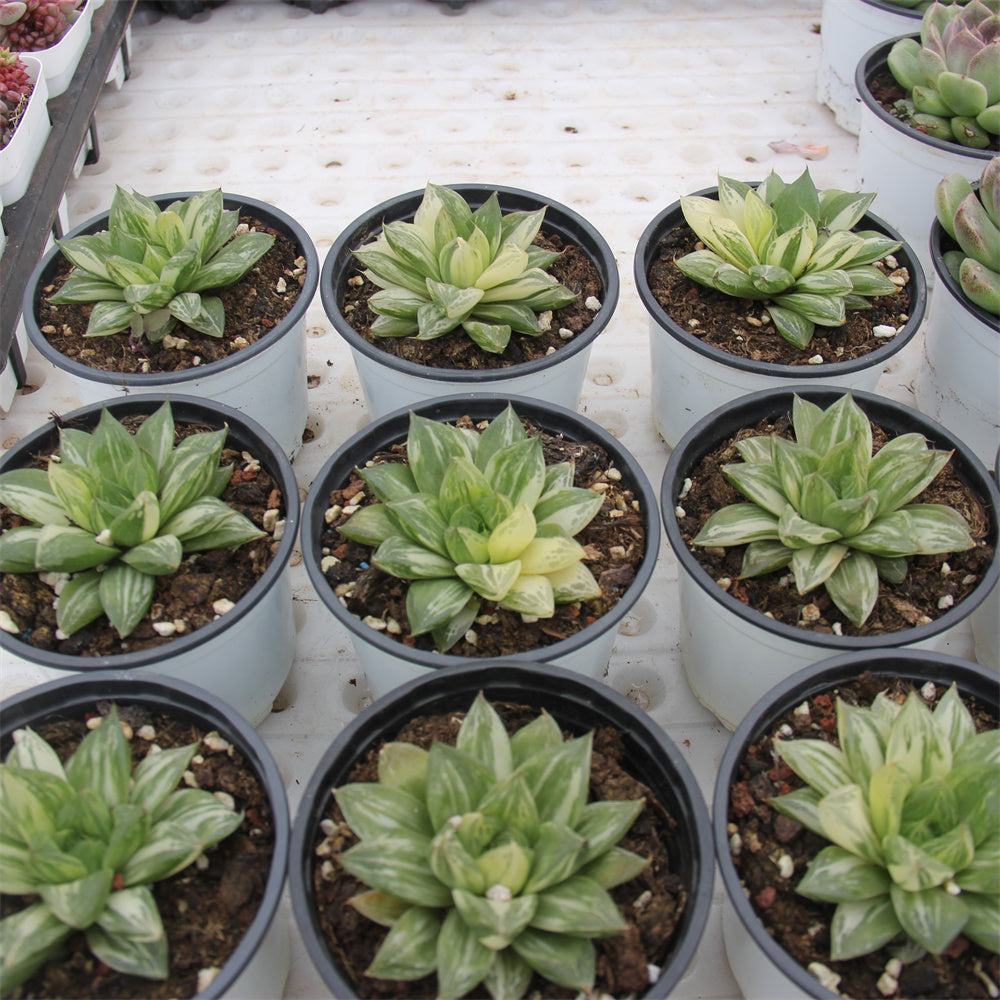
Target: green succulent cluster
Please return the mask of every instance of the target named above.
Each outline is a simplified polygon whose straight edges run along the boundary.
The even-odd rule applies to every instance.
[[[807,169],[797,180],[788,185],[773,172],[757,187],[719,176],[718,200],[700,196],[683,196],[680,200],[685,220],[705,247],[679,258],[675,264],[689,279],[736,298],[766,301],[768,313],[781,336],[798,348],[808,347],[817,326],[838,327],[846,321],[846,310],[869,308],[869,298],[898,292],[897,286],[875,264],[902,245],[876,232],[851,232],[852,228],[862,219],[875,196],[835,190],[818,191]]]
[[[377,783],[350,783],[334,791],[348,825],[361,840],[338,857],[340,865],[372,889],[349,900],[364,916],[391,928],[366,974],[379,978],[412,980],[436,973],[439,998],[451,1000],[483,983],[495,1000],[517,1000],[525,993],[534,972],[569,989],[591,990],[595,975],[595,950],[591,939],[620,933],[626,926],[607,890],[637,876],[649,862],[616,845],[641,811],[645,800],[588,802],[592,733],[564,742],[558,725],[545,711],[509,738],[495,711],[480,692],[460,727],[456,747],[435,741],[428,752],[408,743],[389,743],[379,752]]]
[[[560,254],[533,245],[546,211],[501,213],[496,191],[474,212],[460,194],[446,187],[429,183],[412,222],[398,221],[386,223],[377,239],[353,252],[365,269],[365,276],[382,289],[368,300],[378,317],[371,328],[374,335],[432,340],[460,328],[486,353],[503,353],[513,331],[534,337],[542,332],[537,313],[559,308],[573,302],[578,296],[545,271]]]
[[[177,787],[200,744],[150,753],[134,768],[115,706],[98,727],[87,734],[65,766],[47,742],[30,729],[20,730],[0,772],[0,893],[39,897],[27,907],[0,920],[0,993],[6,995],[58,954],[64,941],[72,934],[83,930],[89,950],[103,963],[121,972],[158,980],[168,978],[168,946],[159,912],[149,886],[182,870],[237,828],[243,817],[206,790]]]
[[[837,905],[830,926],[832,960],[845,960],[864,955],[894,941],[911,944],[910,956],[944,951],[959,934],[991,951],[1000,951],[1000,730],[977,733],[971,715],[953,685],[931,711],[916,692],[911,692],[902,706],[881,693],[870,708],[854,707],[837,698],[837,746],[818,739],[777,740],[778,752],[807,786],[768,801],[776,809],[833,843],[816,854],[796,889],[801,895]]]
[[[945,251],[944,263],[971,302],[993,314],[1000,315],[1000,156],[995,156],[985,165],[976,192],[964,174],[954,173],[942,179],[935,190],[935,213],[940,224],[961,247],[959,251]]]
[[[57,241],[60,251],[76,268],[67,281],[49,300],[53,303],[94,303],[84,336],[101,337],[129,330],[131,338],[160,342],[179,322],[201,333],[218,338],[224,334],[225,318],[222,299],[202,293],[231,285],[243,276],[274,244],[273,235],[252,231],[236,235],[240,212],[225,209],[221,188],[200,192],[161,211],[150,198],[117,187],[110,209],[107,231]]]
[[[191,434],[175,446],[174,423],[170,403],[165,403],[132,434],[105,409],[92,433],[69,427],[60,428],[58,454],[50,460],[47,471],[27,467],[0,474],[0,501],[29,523],[0,533],[0,573],[69,573],[55,604],[58,627],[68,636],[104,613],[123,639],[134,630],[152,603],[156,577],[173,573],[189,553],[241,545],[264,535],[249,519],[219,499],[234,470],[219,464],[228,429]]]
[[[795,395],[792,415],[794,441],[776,435],[748,437],[734,444],[744,462],[722,466],[723,475],[749,501],[731,504],[713,513],[692,541],[695,545],[721,547],[746,545],[739,576],[749,578],[790,567],[799,594],[806,594],[821,585],[839,610],[858,628],[868,619],[878,597],[879,577],[898,584],[907,576],[906,556],[956,552],[974,547],[967,522],[958,511],[941,504],[910,503],[948,463],[951,452],[930,449],[921,433],[901,434],[872,454],[873,441],[869,420],[848,392],[825,410]]]
[[[978,149],[996,147],[1000,133],[1000,0],[972,0],[965,5],[933,3],[924,11],[919,39],[901,38],[889,49],[888,64],[892,75],[909,94],[902,108],[909,121],[920,130],[939,139]]]
[[[446,651],[465,634],[478,614],[482,600],[494,601],[511,610],[539,617],[552,617],[556,604],[572,603],[600,596],[598,583],[583,563],[584,549],[573,537],[592,520],[604,501],[595,492],[573,486],[573,464],[569,461],[546,466],[540,437],[529,436],[511,404],[480,433],[411,413],[407,443],[407,463],[376,464],[357,471],[380,502],[359,508],[340,528],[343,535],[362,544],[377,546],[371,564],[388,574],[409,581],[406,604],[411,635],[432,634],[439,651]]]

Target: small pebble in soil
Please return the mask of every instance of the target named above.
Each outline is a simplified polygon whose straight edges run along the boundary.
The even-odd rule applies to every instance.
[[[235,812],[235,801],[232,795],[223,791],[215,791],[213,794],[216,799],[226,808]]]
[[[376,631],[385,631],[387,624],[385,620],[369,615],[362,618],[362,623]]]
[[[677,518],[680,519],[686,517],[686,510],[681,506],[679,505],[675,507],[674,512]]]
[[[152,628],[159,635],[166,638],[176,634],[176,628],[173,622],[165,622],[156,622],[152,623]]]
[[[552,310],[547,310],[538,314],[537,317],[538,328],[542,331],[548,331],[551,327],[553,316]]]
[[[212,607],[215,614],[220,616],[230,611],[235,607],[235,603],[228,599],[224,598],[221,598],[213,602]]]
[[[954,596],[950,594],[945,594],[937,601],[937,607],[942,610],[950,608],[954,605],[955,601]]]
[[[808,359],[807,363],[811,365],[819,365],[824,363],[823,356],[818,354],[813,356]]]
[[[777,859],[776,863],[780,877],[787,879],[791,878],[794,873],[794,861],[788,853],[782,853]]]
[[[878,980],[876,985],[880,993],[884,996],[892,996],[898,991],[898,981],[892,976],[887,973],[883,973]]]
[[[895,336],[898,331],[894,326],[888,325],[875,325],[872,330],[873,335],[878,338],[890,338]]]
[[[920,692],[921,696],[927,701],[930,702],[934,700],[936,696],[936,685],[932,682],[928,681],[921,687]]]
[[[200,993],[206,990],[218,975],[221,970],[216,967],[210,967],[199,970],[197,977],[197,992]]]
[[[806,605],[801,609],[800,616],[800,621],[807,623],[816,622],[821,618],[822,614],[819,608],[816,604],[811,603]]]
[[[146,724],[139,728],[137,735],[142,741],[150,742],[155,739],[156,731],[152,725]]]
[[[836,992],[842,978],[826,966],[818,962],[813,962],[808,965],[808,972],[825,987],[831,991]]]
[[[586,309],[593,312],[599,311],[602,304],[600,300],[594,296],[588,296],[584,303]]]
[[[566,340],[572,339],[574,335],[574,332],[567,328],[563,327],[559,329],[558,333],[561,339]]]
[[[725,591],[728,591],[732,585],[732,579],[728,577],[723,577],[716,580],[718,586]]]
[[[7,611],[0,609],[0,629],[12,634],[17,635],[22,631],[17,625]]]
[[[223,738],[216,732],[212,732],[205,736],[202,741],[205,746],[209,749],[218,752],[226,752],[230,749],[231,745],[228,741]]]

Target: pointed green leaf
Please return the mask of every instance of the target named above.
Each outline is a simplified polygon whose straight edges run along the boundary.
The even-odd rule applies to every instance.
[[[112,705],[111,710],[98,726],[87,733],[66,765],[66,774],[71,785],[78,790],[89,788],[98,792],[106,803],[113,806],[128,799],[132,768],[128,743],[121,729],[116,706]]]
[[[861,788],[855,784],[847,784],[823,796],[817,807],[818,815],[826,837],[836,844],[872,863],[881,864],[883,859],[881,846],[873,828],[867,800]]]
[[[39,902],[0,920],[0,987],[5,995],[11,992],[57,954],[62,941],[72,932],[71,928],[58,919],[44,903]]]
[[[436,742],[429,751],[427,778],[427,807],[434,829],[440,829],[448,818],[474,811],[485,794],[495,781],[491,771],[477,759],[452,747]]]
[[[457,749],[472,756],[485,766],[498,781],[505,778],[512,772],[512,757],[509,738],[501,720],[492,706],[480,692],[462,723],[456,742]]]
[[[968,910],[961,897],[952,896],[941,887],[926,889],[920,892],[909,892],[895,885],[889,891],[897,918],[904,931],[921,946],[934,953],[942,952],[961,931],[968,918]]]
[[[590,940],[537,930],[530,927],[525,929],[511,945],[520,958],[538,973],[555,983],[577,990],[589,990],[593,985],[596,963],[594,947]]]
[[[402,914],[393,926],[366,972],[371,977],[409,981],[422,978],[434,971],[436,964],[436,946],[441,930],[441,918],[435,911],[423,906],[416,905],[411,907]]]
[[[868,954],[890,941],[899,934],[900,926],[892,901],[888,895],[854,902],[843,902],[838,905],[831,922],[831,959],[846,960]]]
[[[433,832],[425,805],[407,791],[376,783],[357,782],[345,785],[334,792],[348,824],[360,840],[376,839],[383,834],[390,834],[397,830],[408,830],[426,837],[432,836]]]
[[[810,863],[805,874],[796,887],[798,893],[809,898],[832,903],[852,902],[886,896],[891,882],[883,866],[871,863],[838,846],[829,846],[820,851]]]
[[[871,613],[878,596],[878,573],[873,559],[864,552],[853,551],[848,558],[843,559],[825,582],[826,591],[835,604],[848,618],[855,625],[860,627]]]
[[[434,875],[429,864],[430,842],[415,835],[397,835],[373,841],[361,841],[339,856],[340,863],[345,869],[370,887],[417,906],[445,907],[451,904],[451,893]]]

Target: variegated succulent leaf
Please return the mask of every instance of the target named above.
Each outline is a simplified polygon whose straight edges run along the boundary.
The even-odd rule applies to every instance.
[[[807,168],[794,182],[786,184],[774,171],[756,188],[720,175],[717,200],[694,195],[680,198],[685,221],[705,246],[676,260],[677,267],[692,280],[737,298],[765,301],[776,329],[789,342],[802,349],[810,344],[816,326],[839,326],[845,322],[846,310],[866,307],[868,298],[895,293],[897,287],[876,264],[902,245],[877,234],[854,232],[875,196],[832,189],[818,191]]]
[[[831,959],[845,960],[865,955],[889,943],[905,941],[919,953],[944,951],[959,934],[995,952],[1000,946],[1000,730],[978,731],[969,710],[953,684],[931,710],[918,692],[912,690],[901,705],[882,694],[867,708],[836,699],[838,745],[817,739],[776,740],[777,752],[806,785],[802,789],[768,800],[773,807],[832,842],[814,857],[796,888],[801,895],[837,905],[831,924]]]
[[[897,40],[888,54],[888,66],[897,82],[907,91],[907,99],[897,103],[909,123],[921,131],[946,141],[977,149],[995,148],[1000,128],[1000,6],[996,0],[971,0],[967,4],[932,2],[924,11],[919,39],[908,37]]]
[[[411,413],[407,443],[407,465],[379,465],[357,470],[379,502],[358,509],[339,529],[349,539],[377,547],[371,561],[376,568],[409,582],[406,604],[410,635],[431,634],[442,653],[455,644],[471,626],[484,599],[529,616],[552,617],[556,605],[573,603],[599,596],[600,588],[584,562],[585,548],[574,538],[594,517],[602,505],[601,495],[572,485],[572,464],[545,465],[540,437],[529,436],[511,404],[479,434]]]
[[[412,222],[396,221],[385,224],[379,237],[353,251],[369,279],[381,289],[369,301],[378,318],[371,328],[377,336],[435,339],[460,329],[484,351],[500,355],[507,348],[512,331],[536,337],[543,331],[537,315],[572,303],[578,297],[546,271],[559,255],[533,245],[546,211],[501,213],[496,191],[474,212],[460,195],[449,188],[429,183]]]
[[[387,743],[379,753],[378,782],[346,784],[333,793],[358,842],[337,857],[342,867],[370,888],[350,901],[363,915],[391,928],[367,973],[378,978],[412,980],[436,973],[442,1000],[460,997],[482,982],[496,1000],[519,1000],[535,972],[569,989],[588,990],[594,985],[595,957],[591,939],[616,934],[626,926],[607,889],[634,878],[648,862],[617,845],[643,808],[644,800],[588,802],[592,733],[564,741],[558,723],[545,711],[510,737],[495,709],[480,692],[462,722],[455,747],[435,742],[428,752],[406,743]]]
[[[60,447],[45,470],[28,467],[0,474],[0,501],[27,523],[0,533],[0,572],[68,574],[55,604],[58,628],[69,636],[104,613],[123,639],[135,629],[151,605],[155,578],[175,572],[184,556],[192,552],[237,546],[264,535],[253,522],[218,498],[232,475],[232,466],[219,466],[227,430],[191,434],[174,446],[175,425],[168,401],[144,421],[134,435],[104,409],[92,434],[68,427],[60,428]]]
[[[951,553],[972,548],[975,543],[963,514],[945,505],[913,502],[949,461],[950,452],[930,448],[921,434],[902,434],[887,443],[874,454],[869,420],[848,392],[825,410],[796,395],[793,405],[793,441],[775,435],[742,440],[736,445],[744,461],[723,466],[723,475],[748,501],[729,505],[711,514],[692,541],[694,545],[723,547],[745,545],[740,577],[749,578],[789,567],[801,595],[823,586],[834,604],[854,626],[863,626],[877,600],[879,575],[897,584],[905,572],[905,558],[917,555]]]
[[[53,303],[94,303],[85,336],[98,337],[129,331],[132,338],[159,342],[180,323],[211,337],[223,336],[225,319],[222,299],[205,293],[235,284],[273,245],[274,235],[239,227],[238,211],[225,210],[221,189],[206,190],[161,210],[151,198],[117,187],[111,206],[107,231],[56,241],[61,251],[74,267],[67,281],[50,298]]]
[[[935,190],[935,214],[942,227],[958,244],[961,250],[947,251],[944,256],[946,266],[971,302],[993,314],[1000,315],[1000,156],[995,156],[985,165],[976,189],[962,174],[954,173],[942,179]]]
[[[159,980],[168,976],[168,949],[160,915],[148,886],[181,870],[240,826],[242,815],[208,791],[184,786],[181,779],[200,744],[151,752],[133,768],[129,746],[114,704],[98,726],[88,732],[65,764],[39,734],[29,728],[16,731],[14,745],[0,769],[0,819],[4,832],[0,850],[0,893],[38,896],[32,905],[0,920],[0,992],[6,995],[58,954],[63,941],[75,931],[83,931],[89,948],[99,960],[119,971]]]

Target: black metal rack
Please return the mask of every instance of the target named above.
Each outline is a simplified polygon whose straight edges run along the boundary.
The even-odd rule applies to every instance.
[[[94,125],[94,112],[109,70],[120,49],[125,60],[125,71],[128,76],[128,55],[124,34],[137,0],[109,0],[93,14],[91,35],[70,85],[64,93],[47,101],[52,127],[26,192],[17,202],[4,207],[2,221],[7,237],[7,244],[0,258],[0,372],[11,363],[19,386],[24,383],[24,363],[15,336],[25,284],[43,252],[48,237],[57,225],[58,207],[86,135],[90,132],[93,145],[86,162],[96,162],[98,154],[97,135]]]

